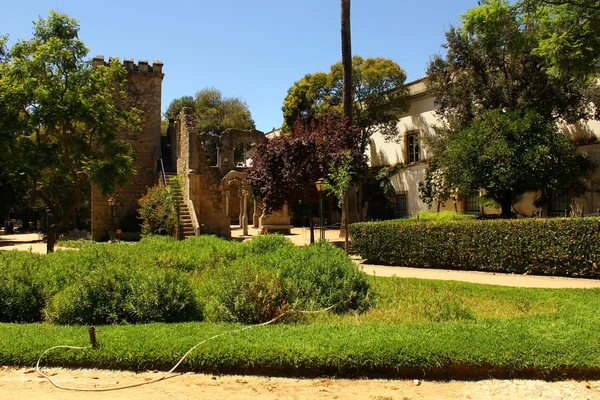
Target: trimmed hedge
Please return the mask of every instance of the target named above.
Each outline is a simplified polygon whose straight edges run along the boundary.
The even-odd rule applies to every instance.
[[[600,218],[559,218],[555,219],[537,219],[447,222],[443,223],[399,223],[381,222],[351,224],[350,229],[352,244],[362,257],[371,262],[410,267],[437,268],[575,277],[600,278]]]

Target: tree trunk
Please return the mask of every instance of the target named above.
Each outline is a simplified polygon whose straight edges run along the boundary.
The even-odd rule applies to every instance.
[[[314,226],[313,221],[312,204],[313,203],[308,200],[306,201],[307,205],[307,213],[309,221],[310,233],[310,244],[314,244]]]
[[[56,242],[57,227],[54,223],[52,225],[48,227],[47,236],[47,253],[53,253]]]
[[[512,205],[512,193],[509,191],[505,191],[502,197],[501,206],[501,218],[505,218],[508,219],[512,217],[512,211],[511,213]]]
[[[351,39],[350,12],[350,0],[341,0],[341,32],[342,54],[343,78],[343,116],[351,126],[353,120],[353,97],[352,74],[352,62]]]

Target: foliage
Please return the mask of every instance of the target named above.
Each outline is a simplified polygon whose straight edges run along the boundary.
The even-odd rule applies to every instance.
[[[437,159],[443,172],[444,186],[455,188],[460,193],[472,193],[484,188],[486,197],[502,205],[502,216],[510,216],[512,204],[518,201],[524,193],[551,188],[560,188],[568,184],[574,185],[578,179],[593,170],[592,162],[585,157],[576,153],[576,146],[563,134],[559,132],[555,123],[542,118],[539,114],[530,111],[492,110],[484,113],[481,118],[473,121],[469,127],[447,136],[447,148]]]
[[[543,60],[533,51],[537,46],[535,24],[525,24],[518,8],[513,8],[506,0],[490,0],[466,12],[462,17],[463,24],[460,28],[451,26],[446,35],[447,43],[442,46],[447,49],[446,55],[434,55],[427,68],[427,83],[429,92],[435,97],[439,115],[453,132],[468,126],[473,119],[492,109],[526,109],[535,111],[547,119],[561,118],[571,123],[593,115],[593,108],[588,107],[591,99],[588,86],[565,77],[549,76],[540,66]]]
[[[85,324],[140,323],[153,321],[170,322],[202,319],[195,294],[185,274],[179,271],[164,268],[158,269],[146,268],[140,270],[131,265],[106,258],[102,258],[88,273],[79,280],[67,286],[53,297],[46,311],[47,320],[61,324]]]
[[[265,322],[279,315],[288,308],[303,309],[319,309],[335,306],[335,313],[344,313],[352,310],[364,311],[372,305],[372,294],[365,276],[358,270],[344,252],[325,242],[307,247],[297,247],[277,235],[269,235],[258,246],[249,244],[251,257],[241,258],[230,264],[217,266],[217,268],[204,270],[200,280],[203,297],[207,299],[206,316],[208,320],[253,323]],[[256,252],[259,248],[266,251]]]
[[[387,222],[354,224],[350,226],[353,246],[362,256],[370,261],[403,266],[429,268],[458,269],[510,273],[600,278],[600,218],[573,219],[548,219],[469,221],[438,223],[407,223]]]
[[[522,0],[514,6],[521,8],[527,23],[537,27],[536,34],[538,43],[533,53],[541,57],[543,68],[552,75],[585,80],[597,76],[600,60],[600,38],[598,34],[600,30],[600,7],[596,0],[553,1],[548,0]]]
[[[408,91],[404,85],[406,74],[398,64],[391,60],[380,58],[364,58],[355,55],[352,59],[352,73],[354,109],[352,123],[362,129],[362,134],[359,142],[360,152],[364,152],[371,136],[376,130],[380,132],[389,140],[397,140],[399,134],[396,124],[399,115],[408,110]],[[284,116],[284,130],[295,130],[296,121],[299,117],[304,125],[309,124],[314,120],[318,121],[333,112],[342,120],[343,102],[343,73],[342,62],[332,65],[329,73],[319,72],[312,74],[308,74],[298,81],[289,89],[282,109]]]
[[[148,189],[147,194],[141,197],[138,202],[140,206],[139,213],[142,220],[141,227],[141,231],[143,235],[156,234],[163,234],[170,235],[177,224],[177,215],[175,209],[175,200],[172,193],[172,188],[168,186],[157,185]]]
[[[272,319],[290,307],[326,307],[334,304],[338,313],[366,310],[370,306],[371,290],[366,278],[343,252],[329,244],[316,247],[295,247],[284,236],[271,235],[246,243],[232,242],[210,236],[193,237],[179,242],[167,237],[149,236],[134,244],[128,243],[111,244],[101,243],[80,247],[79,251],[61,251],[43,256],[28,253],[0,252],[0,321],[38,321],[43,318],[57,324],[94,324],[195,321],[205,318],[216,322],[229,321],[247,323],[262,322]]]
[[[116,139],[117,132],[128,131],[133,134],[139,131],[139,111],[126,107],[125,94],[126,71],[116,59],[105,65],[95,68],[85,59],[88,50],[78,37],[79,23],[65,14],[50,11],[48,18],[36,21],[33,39],[18,41],[7,53],[4,62],[0,63],[0,102],[4,106],[0,116],[0,135],[7,139],[8,151],[4,160],[15,179],[25,177],[31,200],[41,199],[56,217],[58,229],[62,229],[86,196],[91,183],[98,185],[104,194],[112,193],[117,185],[124,185],[135,172],[133,168],[133,151],[127,143]]]
[[[336,196],[338,200],[338,205],[342,207],[343,200],[350,187],[352,179],[352,173],[351,169],[353,160],[352,152],[345,151],[339,164],[332,160],[329,166],[329,173],[326,178],[326,186],[329,192]]]
[[[163,116],[168,119],[172,119],[178,117],[180,112],[182,108],[186,107],[195,110],[195,99],[191,96],[183,96],[172,100]]]
[[[393,176],[398,174],[404,167],[401,163],[390,167],[374,168],[369,169],[365,176],[363,187],[363,206],[366,210],[365,220],[386,220],[395,218],[395,210],[393,200],[396,192],[390,180]]]
[[[36,262],[31,262],[40,257],[31,255],[24,253],[12,252],[10,253],[2,251],[0,254],[0,322],[34,322],[40,320],[40,310],[45,306],[45,300],[43,294],[43,286],[41,280],[41,276],[36,269]]]
[[[191,95],[172,100],[165,114],[166,118],[176,118],[183,107],[187,107],[191,109],[195,117],[195,124],[198,131],[202,134],[213,136],[219,136],[227,129],[255,129],[255,124],[247,105],[244,101],[236,97],[224,97],[219,89],[212,87],[208,87],[198,91],[192,99]]]
[[[366,168],[365,156],[357,151],[360,134],[359,129],[341,122],[331,114],[318,123],[314,122],[308,125],[298,122],[293,134],[280,137],[258,145],[252,159],[252,166],[248,171],[248,180],[254,191],[262,200],[267,212],[280,209],[286,204],[291,205],[303,201],[308,205],[309,217],[312,228],[311,205],[318,195],[315,185],[316,181],[326,176],[331,165],[338,165],[347,157],[352,157],[352,170],[354,174]],[[311,239],[313,234],[311,228]]]
[[[445,175],[447,173],[444,169],[440,168],[434,158],[430,163],[426,171],[426,175],[424,180],[418,183],[419,192],[419,196],[430,208],[434,202],[438,204],[438,211],[441,204],[443,206],[447,200],[452,199],[456,202],[458,198],[458,193],[456,188],[450,188]]]

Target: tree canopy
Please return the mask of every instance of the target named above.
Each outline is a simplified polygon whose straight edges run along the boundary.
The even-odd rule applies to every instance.
[[[41,200],[55,215],[58,230],[64,227],[81,201],[87,197],[90,183],[98,185],[104,194],[110,194],[116,186],[125,184],[135,172],[133,168],[133,150],[127,143],[116,139],[116,132],[126,130],[135,135],[139,130],[139,111],[126,107],[125,96],[126,71],[116,59],[107,65],[94,68],[85,58],[89,50],[78,37],[79,25],[77,20],[51,10],[47,19],[37,19],[32,39],[19,41],[8,51],[0,67],[0,135],[8,140],[4,144],[7,152],[3,162],[14,179],[24,179],[32,198]]]
[[[543,69],[552,75],[582,80],[588,80],[597,76],[600,69],[600,3],[596,0],[523,0],[514,6],[520,8],[525,18],[526,23],[536,27],[537,44],[533,52],[541,58]]]
[[[598,87],[574,81],[568,77],[548,75],[541,67],[542,59],[534,51],[538,44],[535,27],[525,23],[519,10],[503,0],[490,0],[462,14],[463,27],[451,27],[446,34],[447,43],[442,46],[447,49],[446,55],[434,55],[427,68],[427,82],[429,90],[436,98],[438,113],[451,129],[461,129],[467,126],[473,118],[488,110],[501,108],[533,110],[548,119],[561,118],[569,122],[573,122],[594,116],[588,105],[597,97]]]
[[[404,85],[407,73],[394,61],[382,58],[364,58],[355,55],[352,59],[353,115],[353,124],[362,129],[362,134],[359,142],[360,150],[364,152],[371,136],[377,128],[388,140],[398,139],[397,120],[399,115],[408,110],[408,90]],[[306,75],[298,81],[289,89],[282,108],[284,116],[284,130],[292,130],[299,117],[304,124],[308,124],[313,120],[317,121],[332,112],[341,118],[343,113],[343,73],[342,62],[332,65],[329,73],[319,72]]]
[[[196,127],[200,133],[218,136],[226,130],[230,128],[237,129],[255,129],[255,124],[247,105],[244,101],[236,97],[224,97],[219,89],[212,87],[199,90],[193,98],[190,96],[185,96],[173,100],[170,104],[165,114],[166,118],[175,118],[183,107],[190,107],[194,112],[196,120]]]
[[[576,147],[565,134],[560,133],[555,123],[530,110],[491,110],[485,112],[468,127],[460,131],[448,135],[446,149],[439,159],[439,166],[448,187],[456,188],[459,193],[468,194],[484,189],[486,196],[501,205],[503,217],[510,217],[511,207],[524,193],[544,189],[559,189],[568,184],[575,186],[577,177],[582,176],[591,169],[592,165],[585,157],[576,154]]]
[[[285,204],[292,205],[302,201],[309,205],[309,221],[311,225],[311,242],[314,238],[310,206],[317,196],[315,183],[318,179],[325,178],[330,171],[331,166],[340,164],[347,158],[351,158],[351,168],[354,173],[361,172],[366,166],[365,156],[357,151],[360,137],[360,130],[342,122],[332,114],[317,121],[307,125],[299,122],[291,135],[279,137],[258,145],[252,159],[252,165],[247,172],[249,182],[255,193],[263,202],[266,212],[281,209]]]
[[[446,34],[446,56],[436,55],[430,61],[427,72],[427,85],[438,106],[437,113],[442,122],[436,129],[436,134],[426,140],[434,155],[424,184],[420,186],[422,198],[428,202],[442,202],[453,196],[470,194],[484,188],[487,197],[501,205],[503,217],[509,217],[512,204],[527,191],[542,191],[568,183],[572,185],[592,169],[592,164],[582,157],[575,155],[575,147],[567,136],[558,132],[556,125],[557,120],[572,122],[600,116],[597,105],[598,87],[596,83],[548,73],[541,57],[536,51],[540,38],[537,24],[530,23],[522,14],[522,8],[510,5],[506,0],[489,0],[463,14],[462,27],[451,27]]]

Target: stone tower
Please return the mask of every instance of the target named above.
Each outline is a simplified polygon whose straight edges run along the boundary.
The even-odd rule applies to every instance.
[[[135,152],[135,162],[134,167],[137,173],[125,187],[118,187],[113,195],[116,200],[114,220],[116,228],[119,220],[136,212],[138,199],[146,193],[148,187],[155,185],[159,180],[158,161],[161,157],[161,106],[162,82],[164,75],[162,71],[163,64],[159,61],[154,61],[150,66],[147,60],[140,60],[136,65],[132,59],[124,59],[123,65],[127,72],[127,83],[126,90],[128,105],[143,111],[141,132],[137,135],[131,136],[126,132],[119,132],[117,137],[128,142],[133,148]],[[107,197],[103,196],[99,188],[93,185],[91,196],[91,221],[92,239],[97,240],[105,240],[108,236],[110,227],[110,209]],[[106,64],[103,56],[96,56],[93,60],[94,67]]]

